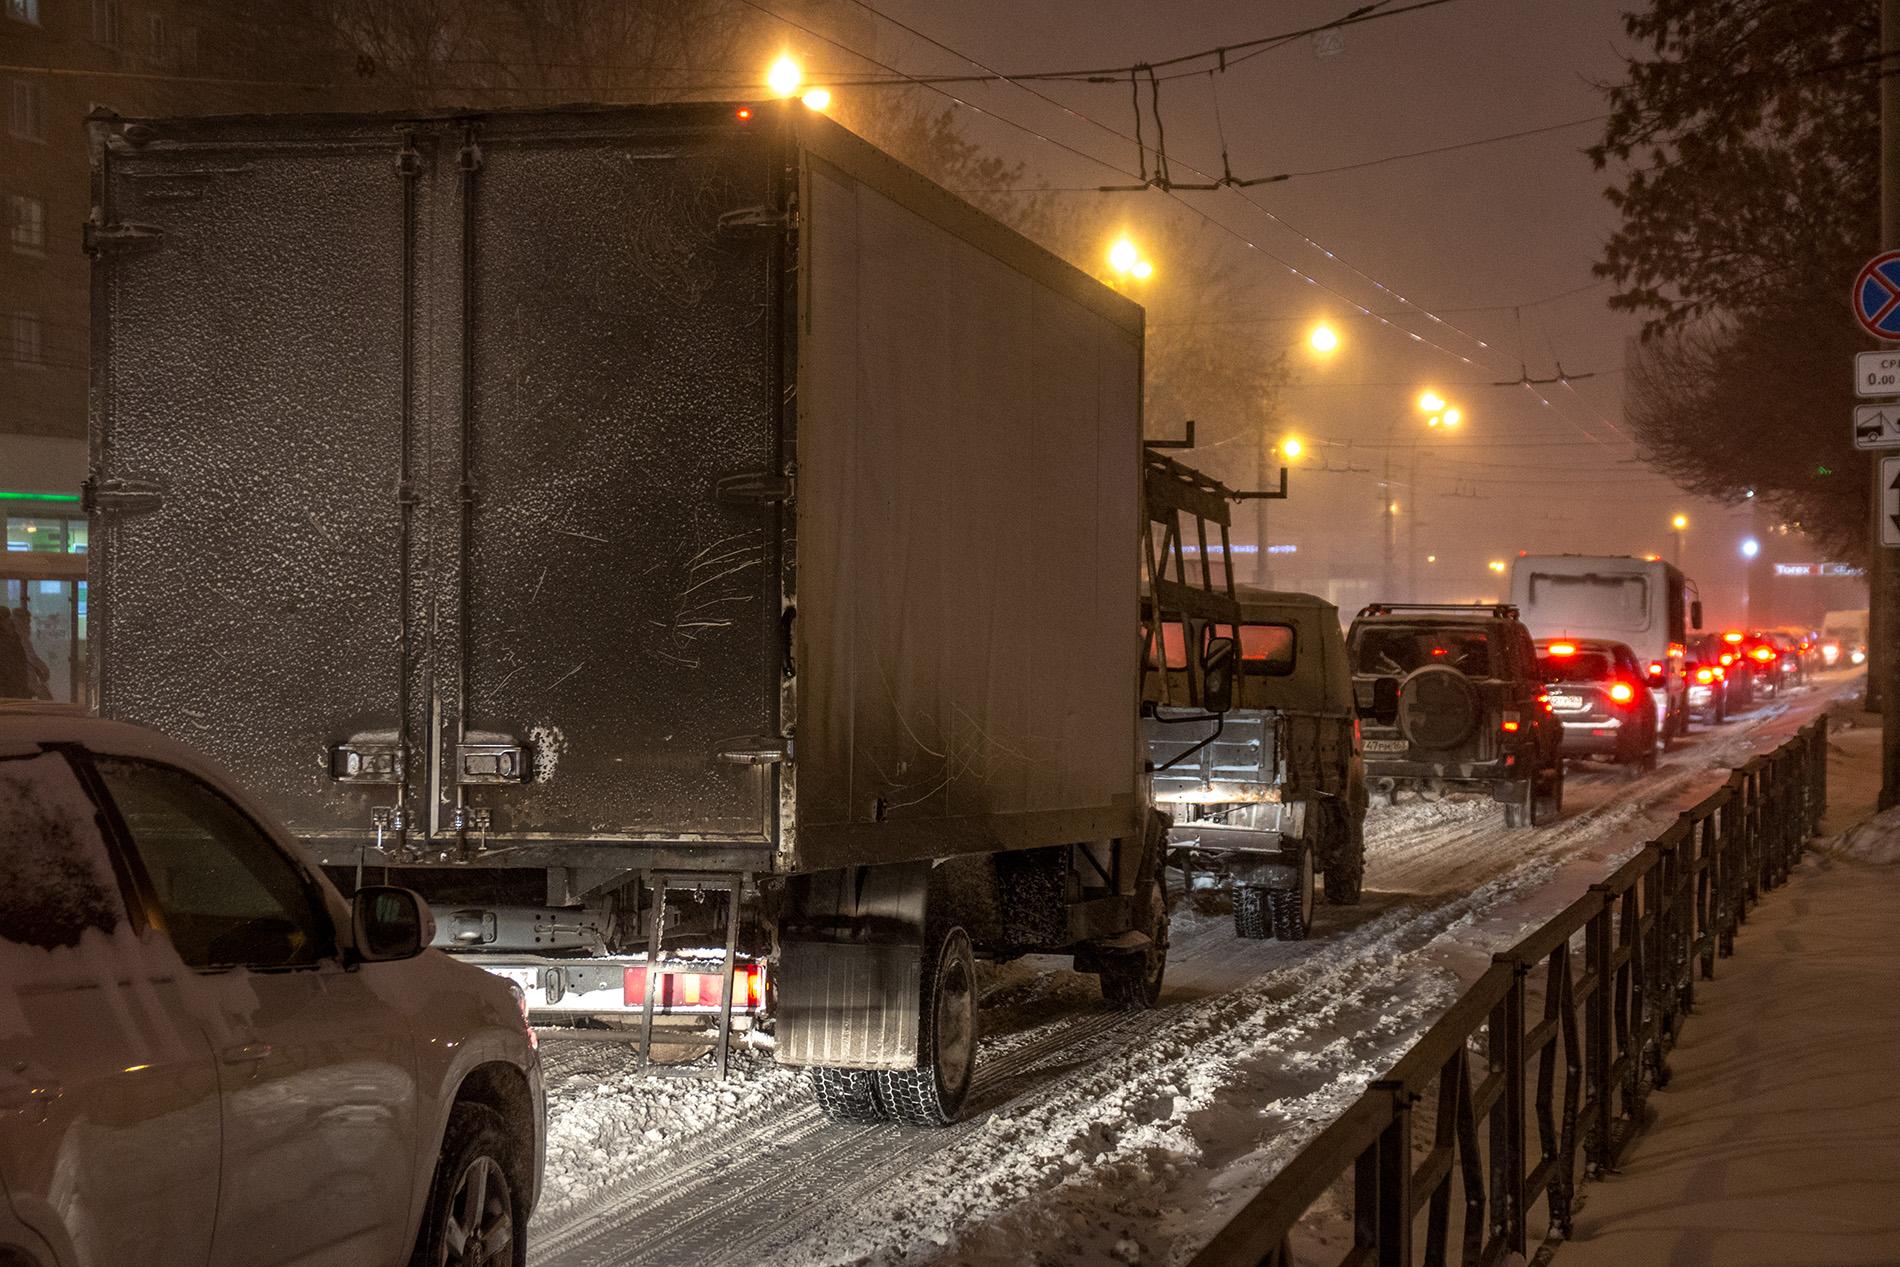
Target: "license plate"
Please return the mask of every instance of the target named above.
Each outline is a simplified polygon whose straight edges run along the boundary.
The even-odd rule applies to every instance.
[[[513,982],[525,991],[532,991],[539,988],[538,971],[532,968],[486,967],[485,971]]]
[[[1408,746],[1406,741],[1401,739],[1368,739],[1363,741],[1363,751],[1372,754],[1402,754],[1406,752]]]
[[[1561,694],[1551,694],[1550,699],[1552,709],[1558,711],[1581,711],[1585,705],[1583,698],[1577,695]]]

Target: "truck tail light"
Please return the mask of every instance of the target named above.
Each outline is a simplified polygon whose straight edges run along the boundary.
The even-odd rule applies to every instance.
[[[1766,664],[1775,658],[1775,652],[1768,646],[1757,646],[1752,650],[1751,655],[1757,662]]]
[[[677,1009],[709,1009],[721,1007],[724,994],[724,978],[721,970],[710,969],[702,972],[667,972],[658,974],[659,992],[654,1001],[656,1013]],[[753,1012],[762,1008],[765,989],[765,966],[758,963],[735,964],[733,1008],[735,1013]],[[623,1006],[645,1007],[647,972],[645,966],[628,966],[623,971]]]
[[[1662,662],[1651,661],[1647,667],[1647,674],[1652,682],[1660,682],[1664,676],[1664,667]]]
[[[1618,681],[1611,684],[1608,694],[1614,702],[1621,704],[1628,704],[1635,698],[1634,688],[1627,682]]]

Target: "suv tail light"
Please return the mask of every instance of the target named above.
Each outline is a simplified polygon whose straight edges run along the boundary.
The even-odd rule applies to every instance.
[[[1715,677],[1715,671],[1707,667],[1702,667],[1695,672],[1695,680],[1698,684],[1705,685],[1713,684]]]
[[[1631,684],[1621,681],[1615,681],[1609,688],[1608,694],[1612,701],[1621,704],[1629,704],[1635,697],[1635,689]]]

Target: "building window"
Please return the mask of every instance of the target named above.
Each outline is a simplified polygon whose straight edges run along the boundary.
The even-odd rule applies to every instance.
[[[6,0],[7,16],[14,20],[38,25],[40,20],[39,13],[39,0]]]
[[[9,130],[15,138],[42,142],[45,138],[45,101],[43,85],[24,79],[12,79],[9,90]]]
[[[43,363],[40,319],[36,313],[17,311],[10,315],[8,330],[9,338],[8,343],[10,359],[16,364],[37,365]]]
[[[120,0],[92,0],[91,10],[92,22],[92,38],[99,43],[111,46],[119,45],[121,37],[121,11]]]
[[[40,199],[18,194],[8,196],[8,219],[10,242],[14,250],[37,253],[45,249],[45,205]]]

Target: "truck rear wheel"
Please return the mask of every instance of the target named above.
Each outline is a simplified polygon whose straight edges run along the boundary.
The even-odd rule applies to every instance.
[[[1273,938],[1284,941],[1305,940],[1311,928],[1317,903],[1317,894],[1313,852],[1310,847],[1302,849],[1296,887],[1289,889],[1270,889],[1264,891]]]
[[[873,1071],[830,1067],[814,1067],[809,1070],[814,1097],[827,1118],[833,1121],[862,1123],[886,1121],[891,1117],[877,1097],[876,1076]]]
[[[1236,936],[1242,939],[1257,940],[1270,939],[1273,934],[1271,920],[1267,910],[1266,889],[1253,885],[1237,885],[1232,890],[1234,927]]]
[[[1354,814],[1351,805],[1337,802],[1328,815],[1329,828],[1339,834],[1332,842],[1324,872],[1325,895],[1328,902],[1337,905],[1355,905],[1361,900],[1365,865],[1363,816]]]
[[[962,927],[953,926],[926,940],[920,999],[917,1068],[901,1070],[880,1070],[875,1073],[877,1097],[896,1120],[918,1126],[944,1126],[958,1119],[972,1080],[977,1044],[978,1006],[974,960],[969,936]]]
[[[1163,884],[1158,877],[1151,887],[1150,901],[1136,929],[1149,937],[1149,944],[1144,950],[1106,953],[1101,956],[1098,977],[1104,1000],[1111,1006],[1122,1011],[1144,1011],[1154,1008],[1159,1000],[1169,944],[1169,921]]]

